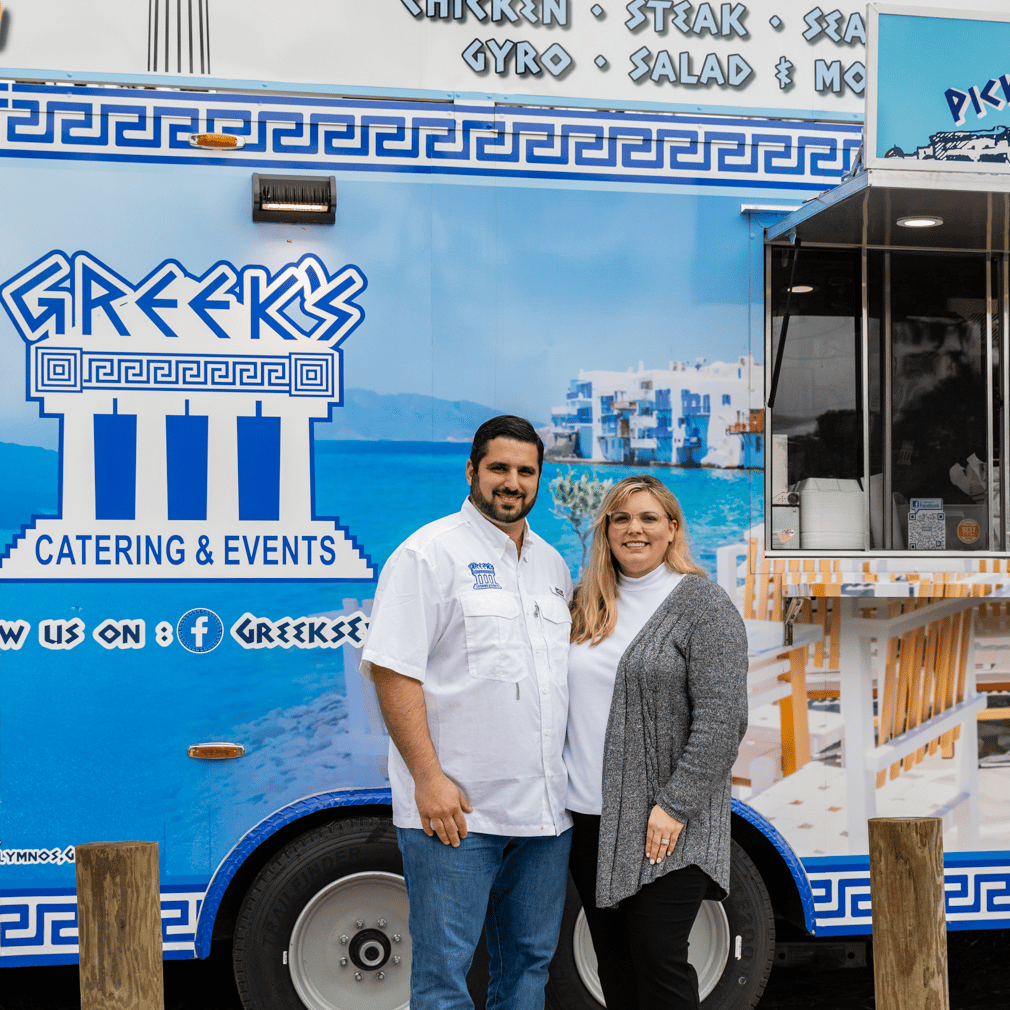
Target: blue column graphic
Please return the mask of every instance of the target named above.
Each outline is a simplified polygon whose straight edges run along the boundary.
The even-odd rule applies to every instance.
[[[118,414],[118,401],[113,399],[113,414],[95,414],[93,419],[94,431],[94,462],[96,519],[135,519],[136,481],[137,418],[135,414]]]
[[[237,416],[239,504],[239,520],[279,520],[280,468],[280,417],[263,417],[259,400],[256,406],[256,416]]]
[[[208,416],[189,414],[189,401],[186,401],[186,415],[166,415],[167,510],[169,520],[207,520],[208,423]]]

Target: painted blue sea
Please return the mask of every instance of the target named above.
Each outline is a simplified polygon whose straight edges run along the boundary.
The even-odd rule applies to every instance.
[[[97,838],[138,837],[161,840],[165,878],[196,883],[206,880],[237,839],[260,819],[300,797],[346,786],[385,786],[381,762],[375,755],[347,753],[350,721],[341,650],[242,650],[227,632],[220,647],[202,656],[155,644],[153,630],[161,620],[173,625],[192,607],[207,607],[220,615],[227,630],[246,612],[276,619],[341,610],[343,599],[365,600],[374,594],[374,584],[266,583],[36,583],[0,583],[0,619],[29,621],[33,627],[23,649],[4,651],[0,663],[4,803],[0,807],[0,836],[5,847],[63,846]],[[461,443],[316,442],[316,514],[338,516],[378,567],[413,529],[459,508],[467,491],[464,474],[468,446]],[[690,523],[696,558],[714,575],[716,548],[737,541],[761,516],[761,472],[651,468],[678,496]],[[0,467],[8,475],[0,501],[0,529],[15,530],[33,514],[57,511],[56,453],[0,444]],[[618,466],[547,464],[544,469],[540,498],[530,518],[533,527],[561,551],[575,574],[583,548],[569,523],[552,514],[548,483],[559,473],[618,479],[638,470]],[[144,651],[104,650],[91,632],[109,618],[145,619],[149,631]],[[76,617],[86,621],[86,641],[70,652],[43,650],[35,636],[40,619]],[[187,746],[212,739],[244,743],[248,755],[240,761],[205,763],[187,758]],[[17,872],[42,883],[72,880],[72,867],[27,867]],[[63,810],[59,837],[53,837],[51,810]],[[58,747],[40,749],[37,744],[40,728]]]
[[[467,492],[463,470],[470,446],[460,443],[348,441],[315,441],[316,514],[337,516],[379,567],[397,545],[419,526],[458,509]],[[548,484],[558,473],[617,480],[632,474],[648,472],[661,478],[679,499],[689,522],[695,557],[714,576],[716,547],[739,540],[745,530],[761,521],[763,475],[760,471],[629,467],[606,464],[557,464],[545,463],[539,500],[529,518],[534,528],[563,553],[575,578],[581,557],[581,542],[569,522],[554,515]],[[55,451],[0,442],[0,550],[12,540],[20,524],[37,514],[56,514],[58,465]]]
[[[339,515],[342,524],[349,527],[374,561],[381,564],[404,538],[419,526],[458,509],[467,493],[464,472],[469,445],[452,443],[394,442],[316,442],[316,505],[318,514]],[[617,480],[636,473],[649,473],[663,480],[680,500],[689,524],[696,559],[714,576],[716,547],[740,540],[744,531],[761,520],[762,495],[763,477],[761,471],[630,467],[606,464],[545,463],[538,502],[528,520],[536,531],[560,550],[576,577],[582,551],[581,542],[569,522],[554,515],[548,484],[558,473]]]

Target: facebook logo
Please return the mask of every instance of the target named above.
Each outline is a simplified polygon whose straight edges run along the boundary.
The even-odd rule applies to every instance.
[[[197,608],[189,611],[180,618],[176,629],[178,640],[186,650],[195,653],[208,653],[219,645],[223,637],[223,623],[215,612],[202,608]]]

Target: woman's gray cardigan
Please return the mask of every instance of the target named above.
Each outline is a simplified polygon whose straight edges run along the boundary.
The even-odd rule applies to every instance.
[[[723,899],[729,890],[731,770],[748,723],[747,689],[748,649],[743,621],[721,587],[699,576],[686,574],[626,649],[618,666],[605,740],[596,902],[599,908],[614,906],[666,872],[693,864],[705,871],[717,886],[707,897]],[[644,855],[648,818],[656,804],[685,825],[672,854],[653,866]]]

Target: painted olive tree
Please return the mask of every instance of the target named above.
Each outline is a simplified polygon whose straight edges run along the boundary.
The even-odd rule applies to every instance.
[[[554,504],[553,513],[560,518],[567,520],[572,525],[582,544],[582,554],[579,567],[579,575],[584,568],[593,522],[613,482],[612,479],[600,480],[590,478],[588,473],[583,473],[581,478],[576,477],[573,471],[569,470],[568,474],[556,476],[550,483],[549,487]]]

